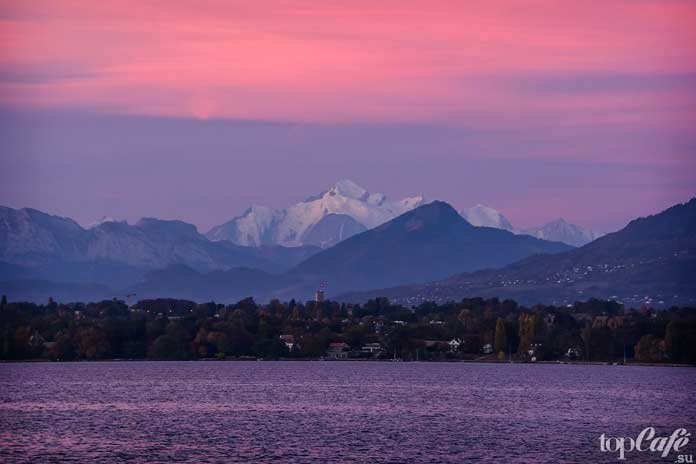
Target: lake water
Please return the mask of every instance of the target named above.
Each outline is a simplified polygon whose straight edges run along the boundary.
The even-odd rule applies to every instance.
[[[618,462],[616,453],[599,452],[599,435],[635,437],[644,427],[653,426],[660,435],[667,435],[680,426],[696,432],[696,368],[446,363],[319,362],[107,362],[97,363],[0,364],[0,462],[69,462],[88,463],[115,462],[379,463],[552,462]],[[653,453],[630,453],[625,462],[675,462],[675,453],[664,459]],[[685,450],[696,458],[696,434]]]

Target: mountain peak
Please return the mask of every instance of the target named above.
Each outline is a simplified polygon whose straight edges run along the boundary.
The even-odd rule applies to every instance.
[[[85,229],[91,229],[103,224],[107,223],[118,222],[113,218],[109,216],[103,216],[98,220],[93,222],[85,225],[84,226]]]
[[[599,235],[591,230],[583,228],[577,225],[571,223],[560,217],[547,223],[540,227],[519,231],[519,233],[528,234],[541,239],[562,242],[577,247],[582,246],[590,242],[599,237]]]
[[[249,246],[269,245],[273,244],[293,247],[301,245],[307,240],[312,244],[319,244],[323,247],[329,246],[358,232],[376,227],[396,217],[425,203],[425,199],[421,196],[392,201],[383,193],[372,193],[351,179],[341,179],[324,192],[282,209],[275,209],[256,206],[248,209],[244,214],[210,230],[207,234],[208,238],[215,241],[228,240],[237,244]]]
[[[507,218],[500,212],[484,204],[478,204],[465,211],[462,211],[461,215],[472,225],[479,227],[491,227],[511,231],[515,230]]]
[[[332,195],[338,195],[359,200],[366,200],[370,193],[364,188],[353,181],[348,179],[342,179],[337,182],[328,190],[327,194]]]
[[[468,227],[470,226],[459,214],[452,206],[445,202],[437,200],[417,207],[405,213],[391,221],[379,226],[377,230],[386,229],[393,227],[402,227],[409,231],[415,231],[426,227],[431,224],[437,227],[442,227],[446,225],[456,223],[464,225]]]
[[[535,253],[561,251],[570,249],[565,245],[543,241],[489,228],[474,227],[464,220],[451,205],[442,201],[434,201],[406,212],[379,226],[356,235],[324,251],[313,256],[296,267],[294,272],[330,281],[333,293],[358,288],[377,288],[407,282],[425,282],[464,271],[505,265]]]
[[[433,212],[437,212],[439,214],[444,214],[453,217],[461,218],[460,217],[456,210],[448,203],[444,201],[439,200],[435,200],[431,202],[423,205],[405,214],[411,214],[416,215]]]

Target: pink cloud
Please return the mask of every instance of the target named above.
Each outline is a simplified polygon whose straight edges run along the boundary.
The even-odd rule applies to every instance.
[[[284,119],[319,122],[382,121],[456,121],[483,126],[543,124],[545,120],[574,125],[597,119],[610,123],[672,124],[694,118],[694,93],[641,91],[633,95],[529,95],[501,84],[502,79],[532,73],[696,73],[695,31],[696,5],[688,2],[613,1],[599,2],[514,1],[510,2],[335,2],[234,2],[212,1],[191,3],[106,1],[100,2],[61,1],[1,2],[2,6],[0,65],[5,69],[43,69],[50,75],[53,64],[89,71],[84,77],[43,82],[5,82],[0,85],[0,103],[23,107],[84,108],[123,113],[209,117]]]

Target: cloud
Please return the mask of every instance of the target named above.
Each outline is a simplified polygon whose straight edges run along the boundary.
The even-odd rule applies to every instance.
[[[588,95],[595,94],[653,93],[658,92],[679,92],[692,93],[696,86],[696,73],[637,73],[615,72],[593,72],[539,73],[527,74],[502,77],[499,81],[504,85],[521,92],[538,95],[549,94]]]
[[[93,71],[82,69],[78,66],[66,64],[45,64],[25,65],[0,65],[0,84],[51,84],[72,81],[92,79],[99,77],[100,73]]]
[[[0,39],[4,42],[0,50],[0,93],[16,107],[89,108],[121,113],[178,116],[278,119],[318,122],[422,122],[504,123],[509,127],[532,121],[538,103],[534,97],[574,95],[605,95],[624,98],[630,91],[693,94],[688,88],[696,71],[696,52],[690,44],[696,40],[696,4],[679,1],[651,2],[620,1],[598,2],[515,1],[427,2],[242,2],[202,1],[198,3],[105,1],[96,2],[66,1],[0,2]],[[665,100],[664,111],[670,112],[672,102]],[[601,105],[626,103],[604,100]],[[572,117],[572,111],[566,111],[563,121]],[[571,107],[578,102],[557,102]],[[488,82],[476,76],[493,76]]]

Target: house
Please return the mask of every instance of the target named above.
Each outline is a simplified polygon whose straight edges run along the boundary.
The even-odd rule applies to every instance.
[[[295,342],[294,336],[291,334],[286,334],[284,335],[280,335],[279,337],[281,341],[282,341],[289,352],[292,352],[300,349],[300,348],[299,344]]]
[[[527,351],[527,353],[532,360],[532,361],[536,361],[537,356],[541,350],[542,344],[540,343],[531,343]]]
[[[45,350],[49,351],[47,352],[52,352],[56,347],[57,346],[57,342],[53,341],[51,342],[44,342],[43,346]]]
[[[36,329],[30,337],[28,343],[31,348],[35,349],[42,348],[44,345],[46,341],[41,335]]]
[[[580,352],[578,348],[571,347],[570,349],[569,347],[565,355],[565,356],[570,359],[578,359],[580,356]]]
[[[379,343],[366,343],[361,349],[361,353],[370,355],[379,356],[383,351],[382,345]]]
[[[350,351],[350,346],[343,342],[333,342],[335,343],[330,343],[328,348],[326,351],[326,357],[330,359],[347,359]]]
[[[463,342],[460,338],[454,338],[448,342],[449,346],[449,351],[453,353],[458,352]]]

